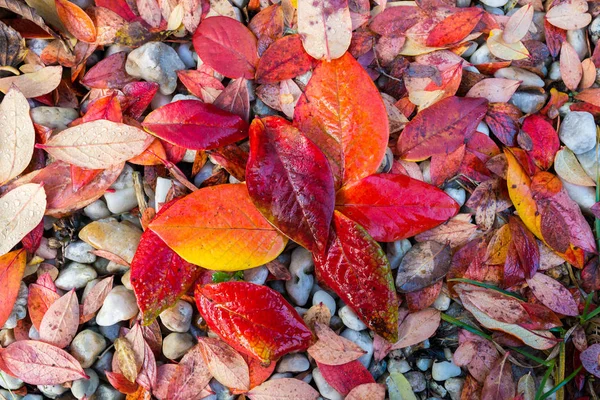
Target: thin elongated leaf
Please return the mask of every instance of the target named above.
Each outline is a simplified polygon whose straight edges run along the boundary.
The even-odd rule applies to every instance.
[[[231,281],[217,284],[210,284],[197,287],[195,294],[198,309],[210,328],[221,337],[224,341],[237,350],[264,362],[272,361],[291,351],[301,351],[307,349],[312,338],[312,333],[291,305],[278,293],[267,287],[246,282],[238,281]]]
[[[26,235],[37,226],[42,219],[46,208],[46,195],[42,185],[36,184],[25,184],[11,190],[0,198],[0,239],[0,255],[4,255]]]
[[[452,96],[440,101],[420,112],[407,124],[398,141],[398,148],[401,158],[408,161],[422,161],[433,155],[446,155],[454,151],[468,139],[475,131],[477,126],[485,115],[487,108],[487,100],[479,98],[460,98]]]
[[[200,350],[208,369],[214,378],[226,387],[237,390],[248,391],[250,386],[250,379],[248,366],[241,355],[228,345],[219,339],[209,338],[199,338]]]
[[[445,47],[459,42],[465,39],[471,32],[479,22],[484,13],[481,9],[473,7],[458,10],[437,24],[429,33],[426,40],[427,47]]]
[[[251,268],[264,264],[275,259],[284,248],[287,240],[272,227],[251,202],[246,186],[242,184],[230,184],[204,188],[196,191],[180,200],[149,224],[149,228],[157,234],[163,241],[186,261],[209,269],[233,271]]]
[[[79,304],[75,291],[71,290],[53,303],[48,309],[41,322],[39,332],[40,336],[40,340],[60,348],[64,348],[69,345],[76,334],[79,324]]]
[[[14,0],[0,0],[0,7],[7,9],[16,14],[19,15],[25,19],[30,21],[37,25],[37,26],[56,39],[60,39],[59,35],[47,25],[43,18],[38,14],[34,8],[22,1]]]
[[[164,106],[150,113],[143,122],[143,127],[156,136],[173,144],[187,148],[197,150],[212,149],[233,143],[246,137],[248,127],[245,121],[239,116],[220,109],[214,105],[195,100],[181,100]]]
[[[513,14],[510,17],[502,34],[502,39],[507,43],[516,43],[523,39],[527,33],[532,22],[534,14],[534,8],[530,3],[520,8]]]
[[[66,129],[54,136],[43,145],[39,146],[58,159],[83,168],[94,169],[103,169],[112,167],[142,153],[152,142],[153,138],[140,129],[135,127],[106,120],[97,120]]]
[[[246,169],[246,176],[248,191],[253,202],[266,219],[294,241],[314,252],[324,250],[329,236],[329,227],[333,214],[335,197],[333,177],[326,158],[319,148],[292,125],[281,117],[267,117],[260,120],[255,118],[250,129],[250,155]],[[265,179],[267,173],[271,178]]]
[[[193,40],[194,47],[200,58],[204,62],[221,74],[233,79],[240,78],[253,79],[258,59],[256,38],[251,31],[239,22],[231,18],[220,16],[205,19],[194,33]]]
[[[67,0],[55,0],[57,14],[61,21],[70,33],[76,38],[84,42],[92,43],[96,40],[97,32],[93,22],[89,16],[77,5]]]
[[[319,397],[319,393],[307,383],[299,379],[287,378],[270,380],[254,388],[245,395],[252,400],[271,400],[275,398],[281,400],[315,400]]]
[[[341,58],[327,62],[321,62],[314,71],[311,79],[295,108],[294,123],[302,132],[320,148],[329,160],[337,190],[345,183],[357,180],[376,172],[384,156],[389,134],[387,111],[379,93],[368,75],[362,67],[350,54],[346,53]]]
[[[289,35],[275,41],[262,55],[258,63],[256,74],[256,81],[261,84],[274,83],[293,78],[310,70],[314,60],[308,55],[304,49],[299,35]]]
[[[355,360],[366,354],[363,349],[351,341],[343,337],[339,336],[331,330],[327,324],[316,323],[314,328],[319,339],[315,344],[308,348],[308,353],[319,363],[330,365],[341,365]]]
[[[2,78],[0,78],[0,92],[7,93],[13,85],[27,98],[31,98],[45,95],[57,88],[60,83],[62,76],[62,66],[48,66],[40,69],[34,72],[26,73],[21,75]]]
[[[10,375],[14,376],[31,385],[54,385],[83,378],[88,378],[80,364],[73,356],[61,349],[53,345],[38,341],[26,340],[23,340],[14,342],[0,352],[0,358],[2,362],[9,370],[7,371]]]
[[[3,289],[3,294],[0,298],[0,326],[3,326],[11,314],[14,304],[17,298],[26,263],[27,253],[22,249],[0,256],[0,284]]]
[[[102,306],[106,298],[112,289],[113,281],[113,275],[103,279],[96,284],[87,294],[83,300],[83,303],[81,309],[81,318],[87,321],[92,318],[96,311],[98,311]]]
[[[336,195],[336,209],[340,212],[364,227],[375,240],[389,242],[407,238],[429,230],[443,223],[457,214],[459,208],[457,203],[444,192],[433,186],[404,175],[388,174],[375,174],[348,185],[339,190]]]
[[[3,149],[0,159],[0,186],[14,178],[23,172],[29,163],[33,154],[35,139],[35,131],[29,113],[30,107],[25,97],[15,87],[8,91],[0,105],[0,149]]]
[[[398,301],[388,260],[380,247],[360,225],[336,211],[334,215],[327,253],[314,255],[316,273],[319,280],[334,290],[347,305],[351,307],[362,321],[381,336],[392,342],[397,341]]]
[[[342,57],[350,45],[352,34],[352,23],[347,0],[315,0],[313,1],[304,1],[298,2],[298,31],[301,36],[303,45],[307,53],[317,59],[321,59],[330,60]]]
[[[527,284],[531,289],[535,297],[543,304],[552,310],[560,314],[571,316],[575,316],[579,315],[577,303],[570,292],[562,284],[548,276],[541,273],[536,273],[532,278],[527,280]]]
[[[570,183],[581,186],[595,186],[596,184],[592,178],[587,174],[572,151],[565,147],[556,153],[554,161],[554,167],[557,175],[562,179]]]

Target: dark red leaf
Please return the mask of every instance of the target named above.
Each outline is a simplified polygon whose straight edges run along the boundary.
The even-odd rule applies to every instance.
[[[31,231],[26,235],[25,235],[21,241],[23,246],[28,253],[32,254],[36,252],[40,245],[41,241],[44,231],[44,225],[43,221],[39,221],[41,222]]]
[[[354,388],[362,384],[371,383],[375,383],[375,380],[368,370],[357,360],[345,364],[332,366],[323,364],[316,362],[323,377],[327,382],[331,386],[340,393],[345,396]]]
[[[118,52],[105,58],[92,67],[81,80],[81,83],[86,86],[99,89],[118,89],[122,88],[127,84],[135,80],[136,79],[127,74],[125,69],[125,65],[127,58],[127,52]]]

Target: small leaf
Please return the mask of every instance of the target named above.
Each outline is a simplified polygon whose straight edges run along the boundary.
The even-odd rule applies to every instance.
[[[283,37],[275,41],[262,55],[258,63],[256,74],[256,81],[261,84],[275,83],[294,78],[310,70],[314,60],[304,50],[300,36],[296,34]]]
[[[96,28],[90,17],[77,5],[67,0],[55,0],[57,14],[61,21],[72,35],[79,40],[90,43],[95,42],[97,33]]]
[[[222,341],[214,338],[199,338],[199,344],[201,353],[211,375],[219,382],[226,387],[244,392],[249,390],[250,384],[249,369],[243,357],[232,348]]]
[[[560,68],[561,76],[567,88],[573,91],[576,90],[582,78],[583,74],[582,64],[576,51],[568,41],[563,41],[560,54]]]
[[[103,279],[96,283],[87,293],[83,300],[83,303],[81,309],[81,318],[87,320],[91,319],[95,313],[97,311],[101,308],[106,298],[112,289],[113,283],[113,275]]]
[[[42,320],[46,312],[53,303],[60,298],[55,285],[48,273],[41,275],[35,283],[29,285],[28,299],[27,303],[29,316],[34,327],[39,331]],[[0,322],[2,322],[2,318],[0,318]]]
[[[79,363],[75,358],[63,350],[50,344],[38,341],[26,340],[20,340],[12,343],[0,353],[0,358],[3,364],[9,369],[8,373],[31,385],[55,385],[83,378],[88,380],[88,377]]]
[[[270,362],[291,351],[302,351],[307,349],[312,338],[312,334],[294,308],[277,292],[267,287],[242,281],[236,282],[231,281],[217,284],[210,284],[197,287],[195,294],[198,310],[211,329],[233,348],[264,362]]]
[[[141,363],[138,365],[132,345],[128,340],[122,337],[118,337],[114,342],[115,351],[114,358],[118,366],[120,373],[130,382],[135,382],[138,375],[139,367],[141,367]]]
[[[13,309],[15,301],[17,300],[19,290],[26,264],[27,255],[25,251],[21,249],[0,256],[0,285],[3,289],[3,293],[0,297],[0,325],[3,326],[8,319]]]
[[[449,270],[452,257],[449,246],[430,241],[415,244],[405,255],[398,269],[396,280],[396,286],[398,291],[402,293],[413,292],[424,288],[433,284],[442,279]]]
[[[582,364],[587,371],[597,377],[600,377],[600,367],[599,363],[600,357],[600,344],[594,344],[590,346],[580,354],[580,359]]]
[[[319,393],[307,383],[299,379],[287,378],[280,378],[267,381],[249,391],[246,396],[252,400],[270,400],[274,399],[283,400],[315,400],[319,398]]]
[[[584,186],[589,186],[591,187],[596,185],[594,181],[585,171],[572,151],[566,147],[565,147],[556,153],[554,161],[554,167],[557,175],[564,180],[575,185]]]
[[[0,92],[7,93],[13,85],[27,98],[39,97],[48,94],[59,86],[62,76],[62,66],[48,66],[40,69],[34,72],[26,73],[21,75],[2,78],[0,78]]]
[[[317,365],[320,371],[327,383],[344,396],[356,387],[363,384],[375,383],[373,377],[370,373],[360,362],[356,360],[345,364],[332,366],[317,362]]]
[[[92,169],[104,169],[121,163],[143,152],[152,142],[152,137],[140,129],[135,127],[106,120],[97,120],[63,130],[49,140],[41,147],[53,156],[58,159],[80,167]]]
[[[522,60],[529,57],[529,52],[525,46],[519,40],[515,43],[508,43],[503,40],[503,31],[499,29],[492,29],[487,40],[487,45],[491,54],[503,60]]]
[[[330,365],[341,365],[355,360],[366,354],[363,349],[351,341],[343,337],[339,336],[327,325],[316,322],[315,327],[316,333],[319,339],[315,344],[308,348],[308,353],[319,363]]]
[[[21,241],[22,238],[37,226],[42,219],[46,208],[46,195],[42,185],[36,184],[24,184],[11,190],[0,198],[0,236],[2,239],[0,242],[0,255],[4,255],[14,246]]]
[[[396,372],[392,372],[386,380],[390,394],[390,398],[395,395],[400,399],[405,400],[417,400],[416,396],[409,381],[405,377],[402,373]]]
[[[510,400],[514,398],[516,390],[516,386],[514,381],[510,362],[507,360],[510,354],[508,351],[504,357],[496,362],[484,383],[482,391],[482,400]]]
[[[555,27],[567,30],[575,30],[583,28],[589,25],[593,17],[588,12],[588,5],[586,0],[569,0],[554,6],[546,13],[546,20]]]
[[[478,8],[472,7],[459,9],[434,26],[427,37],[426,44],[429,47],[443,47],[458,43],[465,39],[477,25],[485,12]]]
[[[39,332],[40,340],[60,348],[64,348],[68,346],[76,335],[79,324],[79,304],[75,291],[71,290],[60,298],[53,302],[46,312],[41,322]]]
[[[482,80],[471,87],[465,97],[478,97],[487,99],[491,103],[507,103],[518,88],[521,83],[520,81],[500,78],[488,78]]]
[[[301,36],[303,45],[307,53],[317,59],[333,60],[342,57],[350,45],[352,34],[352,22],[347,0],[315,0],[313,1],[300,1],[297,8],[298,18],[298,32]]]
[[[562,284],[548,276],[537,272],[532,278],[527,280],[527,284],[531,289],[535,297],[543,304],[552,310],[560,314],[571,316],[575,316],[579,315],[578,309],[578,305],[573,296]]]
[[[549,169],[552,165],[556,154],[560,148],[560,143],[558,134],[551,124],[545,118],[537,114],[528,116],[522,123],[522,131],[527,135],[529,143],[531,141],[531,147],[528,151],[528,153],[534,161],[537,166],[544,170]]]
[[[349,392],[345,399],[346,400],[384,400],[386,391],[384,385],[375,383],[368,383],[357,386]]]
[[[523,39],[528,32],[534,16],[534,8],[530,3],[520,8],[513,14],[510,17],[502,34],[502,39],[507,43],[516,43]]]
[[[414,345],[422,342],[434,335],[441,322],[440,311],[430,308],[410,314],[402,321],[398,329],[398,341],[393,344],[392,349],[399,349]]]
[[[208,384],[211,379],[210,373],[205,363],[200,349],[200,345],[196,345],[189,350],[182,358],[178,365],[175,373],[172,377],[168,386],[167,400],[183,400],[198,399],[203,396],[198,396]]]

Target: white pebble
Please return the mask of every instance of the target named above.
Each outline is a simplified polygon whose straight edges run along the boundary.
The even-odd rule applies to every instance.
[[[88,329],[86,329],[78,333],[73,340],[70,346],[70,352],[73,357],[78,360],[83,368],[90,368],[96,359],[106,348],[106,341],[104,337],[98,333]]]
[[[433,362],[433,360],[428,358],[421,358],[417,360],[416,365],[419,370],[423,371],[427,371],[431,366]]]
[[[333,314],[334,316],[336,309],[336,303],[332,296],[326,292],[322,290],[316,292],[313,296],[312,303],[314,305],[319,305],[317,304],[322,303],[326,306],[327,306],[332,316]]]
[[[166,200],[167,195],[172,186],[172,180],[158,177],[156,182],[155,199],[155,209],[158,211],[162,205]]]
[[[460,206],[464,205],[464,204],[466,200],[466,191],[462,188],[454,188],[448,187],[444,189],[444,192],[454,199],[459,205]]]
[[[315,367],[312,371],[313,378],[318,389],[320,394],[326,399],[331,400],[343,400],[345,396],[343,396],[327,383],[327,382],[322,375],[319,369]]]
[[[89,265],[76,262],[71,262],[67,267],[60,271],[59,275],[55,282],[57,287],[64,290],[79,289],[84,288],[86,284],[97,277],[97,271]]]
[[[398,268],[404,256],[412,247],[412,245],[408,239],[404,239],[389,243],[388,242],[386,249],[386,256],[390,264],[391,269],[394,270]]]
[[[23,386],[24,382],[21,380],[8,374],[3,371],[0,371],[0,387],[1,387],[8,390],[16,390]]]
[[[573,112],[568,113],[561,124],[559,134],[560,139],[574,154],[581,154],[593,149],[596,143],[596,125],[594,121],[594,118],[591,113],[587,112],[571,111]]]
[[[166,328],[173,332],[177,332],[182,333],[186,332],[190,329],[193,311],[192,306],[187,302],[180,300],[173,306],[167,309],[160,314],[161,321]]]
[[[99,384],[99,378],[97,374],[94,370],[90,369],[85,369],[85,373],[89,376],[89,379],[79,379],[72,382],[71,391],[74,397],[81,399],[87,396],[87,397],[92,396],[95,392]]]
[[[452,362],[446,361],[441,362],[437,362],[433,364],[432,371],[432,376],[434,380],[439,381],[444,381],[450,378],[457,377],[462,373],[461,368],[457,366]]]
[[[339,309],[338,314],[342,321],[345,326],[356,331],[361,331],[367,328],[367,327],[358,317],[350,307],[346,305]]]
[[[128,55],[125,68],[128,74],[151,82],[155,82],[159,84],[161,93],[167,95],[171,94],[175,91],[177,84],[177,75],[176,71],[186,69],[185,65],[173,48],[165,43],[159,42],[149,42],[132,51]]]
[[[173,360],[179,359],[181,357],[195,344],[192,336],[188,333],[179,333],[173,332],[165,337],[163,341],[162,351],[164,356],[168,359]]]
[[[89,264],[95,262],[97,258],[95,254],[91,253],[94,249],[92,246],[82,241],[76,241],[69,244],[65,249],[64,256],[68,259],[80,263]]]
[[[279,373],[293,372],[295,373],[299,372],[303,372],[309,369],[310,363],[305,355],[298,353],[293,354],[287,354],[281,359],[277,365],[276,371]]]
[[[451,301],[450,297],[449,297],[443,292],[441,292],[434,302],[433,305],[434,308],[440,311],[445,311],[449,308]]]
[[[521,81],[520,88],[529,87],[544,87],[544,81],[537,75],[532,72],[526,70],[521,68],[515,67],[508,67],[506,68],[502,68],[498,70],[494,73],[494,77]]]
[[[307,303],[310,293],[314,283],[314,277],[312,273],[314,266],[312,255],[309,251],[301,247],[299,247],[292,252],[290,268],[291,279],[285,282],[285,288],[289,295],[296,305],[303,306]]]
[[[137,315],[138,309],[134,293],[123,286],[115,286],[109,293],[96,317],[96,323],[101,326],[109,326],[121,321],[129,320]]]
[[[351,329],[346,329],[339,335],[353,342],[363,349],[366,353],[358,359],[366,368],[368,368],[372,359],[373,355],[373,341],[367,332],[363,331],[359,332]]]
[[[106,204],[103,200],[99,199],[90,204],[84,208],[84,214],[91,219],[95,221],[101,219],[109,217],[111,213]]]
[[[107,192],[103,195],[109,210],[112,214],[119,214],[130,211],[138,205],[134,187],[130,187],[119,190],[115,190],[114,192]]]

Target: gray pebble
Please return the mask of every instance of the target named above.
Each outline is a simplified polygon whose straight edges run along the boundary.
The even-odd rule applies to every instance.
[[[195,345],[195,342],[191,334],[185,333],[181,333],[173,332],[166,336],[163,340],[162,352],[165,357],[171,360],[176,360],[183,356],[189,349]]]
[[[173,48],[166,44],[161,42],[149,42],[134,50],[128,55],[126,63],[126,70],[129,75],[143,79],[147,81],[159,83],[160,87],[160,92],[165,95],[170,95],[175,91],[177,84],[177,76],[176,71],[186,69],[185,65]]]
[[[72,382],[71,391],[73,395],[78,399],[81,399],[85,396],[89,397],[94,394],[99,384],[99,378],[97,374],[94,370],[90,369],[85,369],[85,373],[89,376],[89,379],[79,379]]]
[[[106,347],[106,342],[103,336],[91,330],[87,329],[78,333],[73,340],[70,346],[70,352],[73,357],[78,360],[83,368],[87,368],[91,367],[98,357]]]
[[[90,252],[94,250],[92,246],[82,241],[77,241],[69,244],[65,249],[64,256],[68,259],[79,263],[90,264],[96,261],[96,255]]]
[[[67,267],[61,270],[58,277],[55,282],[57,287],[63,290],[80,289],[85,287],[87,283],[93,280],[97,277],[97,271],[89,265],[76,262],[71,262]]]

